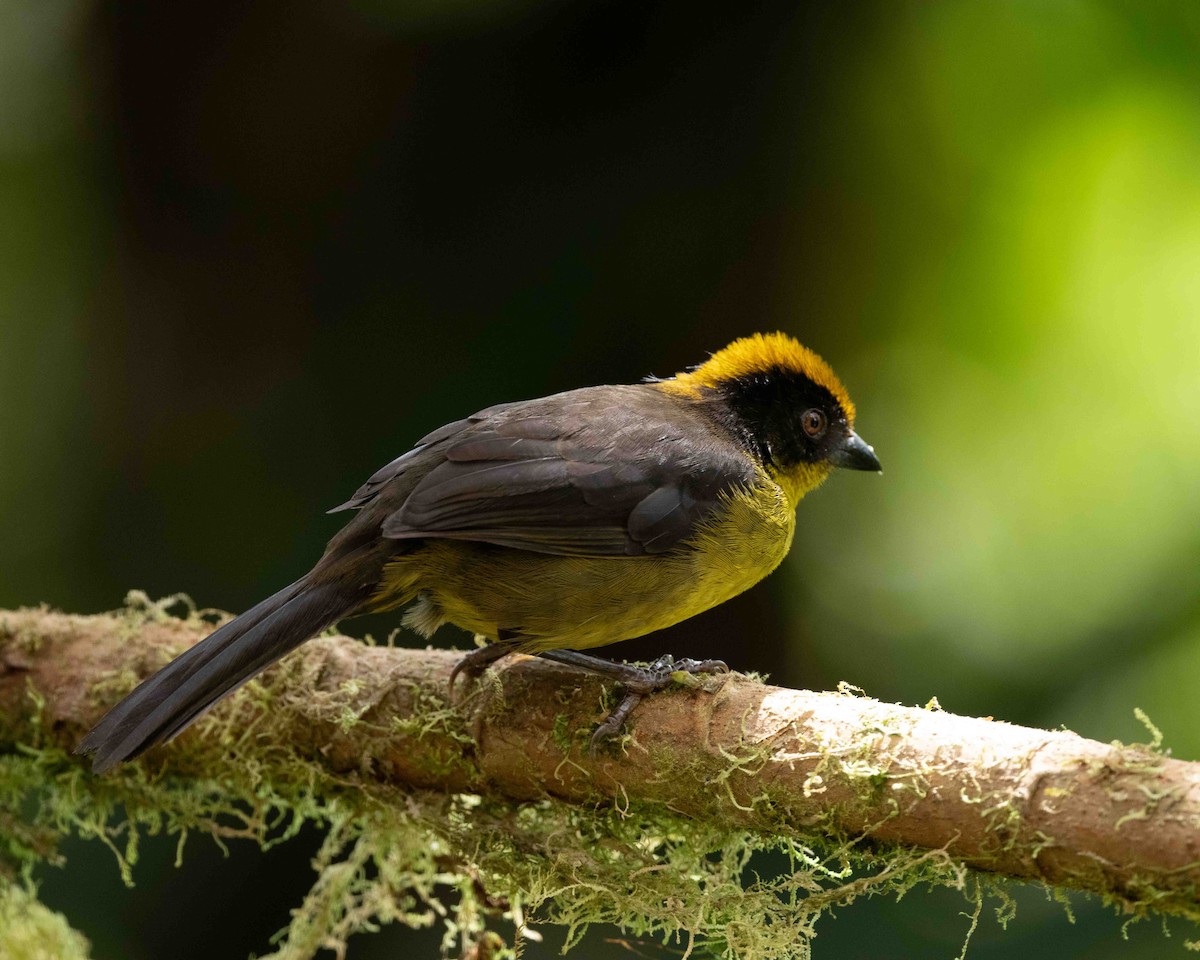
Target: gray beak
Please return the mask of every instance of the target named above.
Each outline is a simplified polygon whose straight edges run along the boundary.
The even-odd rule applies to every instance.
[[[882,472],[882,467],[872,447],[865,442],[854,432],[850,431],[842,443],[833,449],[828,457],[829,462],[838,467],[856,470]]]

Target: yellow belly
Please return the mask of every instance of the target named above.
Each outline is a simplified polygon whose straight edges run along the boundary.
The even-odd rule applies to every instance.
[[[431,540],[388,565],[379,606],[394,606],[419,597],[406,622],[427,634],[445,621],[495,640],[501,630],[526,638],[525,650],[590,648],[646,634],[681,621],[737,595],[773,571],[789,550],[795,525],[794,503],[779,485],[764,475],[756,488],[735,493],[693,537],[664,554],[638,557],[571,557],[540,554],[472,542]]]

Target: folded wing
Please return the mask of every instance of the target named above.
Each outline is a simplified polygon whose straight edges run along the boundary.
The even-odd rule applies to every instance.
[[[647,386],[592,388],[490,409],[434,433],[423,441],[426,450],[436,447],[440,462],[426,473],[382,523],[383,536],[397,540],[435,538],[475,541],[549,554],[592,556],[632,556],[663,553],[689,537],[734,487],[754,482],[756,467],[703,412],[684,407]],[[376,497],[386,498],[389,479],[405,468],[403,456],[371,479],[348,504],[358,506]]]

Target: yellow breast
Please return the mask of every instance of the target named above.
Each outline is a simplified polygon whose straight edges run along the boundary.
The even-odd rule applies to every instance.
[[[794,502],[782,486],[764,475],[755,486],[736,491],[687,544],[694,554],[692,567],[697,580],[693,598],[697,606],[688,616],[727,600],[753,585],[773,571],[785,557],[791,545],[795,527]]]
[[[795,524],[794,501],[786,487],[763,472],[754,486],[733,492],[691,538],[665,554],[636,557],[569,557],[541,554],[470,542],[431,540],[388,566],[387,607],[420,596],[420,602],[406,622],[427,634],[446,621],[495,640],[501,631],[514,632],[527,639],[526,649],[586,649],[650,633],[700,613],[744,591],[775,569],[790,549]]]

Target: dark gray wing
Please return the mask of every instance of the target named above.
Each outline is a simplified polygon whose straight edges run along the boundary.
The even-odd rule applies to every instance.
[[[476,541],[550,554],[596,556],[631,556],[661,553],[690,536],[732,487],[754,482],[755,466],[718,426],[700,413],[646,385],[586,389],[488,410],[429,435],[422,443],[438,445],[439,464],[428,470],[383,522],[383,536],[394,539],[442,538]],[[356,506],[375,496],[387,497],[386,485],[407,467],[403,456],[368,481],[347,506]]]

